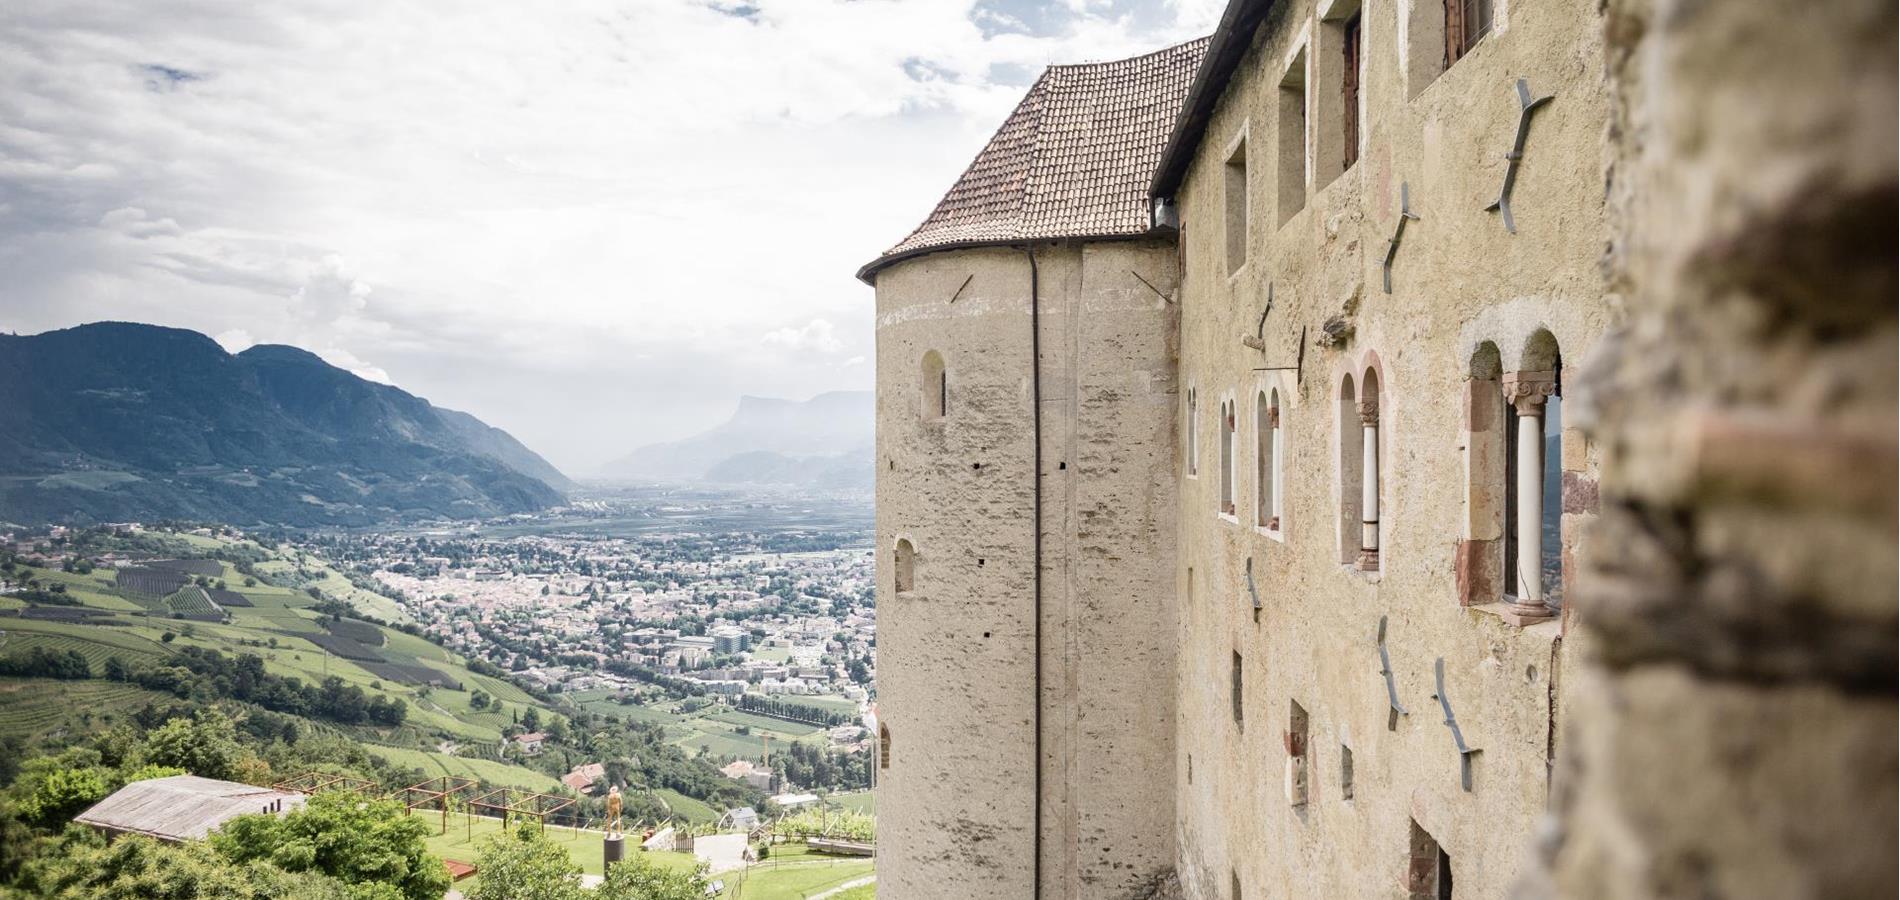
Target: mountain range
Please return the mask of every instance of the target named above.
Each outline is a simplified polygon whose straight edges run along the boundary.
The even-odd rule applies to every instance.
[[[806,401],[743,396],[735,413],[724,423],[685,440],[648,445],[608,465],[602,474],[613,478],[741,484],[765,484],[836,490],[870,489],[874,479],[874,393],[867,391],[839,391],[820,394]]]
[[[534,511],[561,504],[571,484],[558,470],[505,432],[465,413],[439,408],[396,387],[368,381],[295,347],[262,344],[233,355],[197,331],[111,321],[27,336],[0,335],[0,521],[89,522],[173,518],[240,524],[363,525],[409,518],[469,518]]]

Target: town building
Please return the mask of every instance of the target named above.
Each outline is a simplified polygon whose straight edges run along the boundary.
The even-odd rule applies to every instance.
[[[1889,4],[1775,1],[1660,12],[1657,0],[1389,3],[1384,0],[1232,0],[1213,36],[1124,61],[1050,67],[916,231],[858,271],[876,289],[880,896],[919,898],[1345,897],[1892,895],[1894,838],[1894,11]],[[1795,756],[1725,756],[1722,727],[1698,703],[1762,718],[1749,746],[1792,755],[1805,727],[1833,749],[1873,741],[1807,800]],[[1724,784],[1843,841],[1795,848]],[[1855,451],[1880,459],[1870,497],[1818,474]],[[1845,331],[1827,329],[1831,275],[1819,259],[1855,274]],[[1787,346],[1724,317],[1795,323],[1835,337]],[[1822,22],[1853,23],[1864,65],[1829,50]],[[1879,239],[1797,241],[1808,217]],[[1681,709],[1594,694],[1581,685],[1671,696]],[[1825,658],[1861,627],[1882,637],[1862,655]],[[1644,192],[1662,193],[1696,214],[1685,231]],[[1755,657],[1756,641],[1791,654],[1798,672]],[[1707,813],[1721,813],[1722,846],[1698,838]],[[1828,552],[1825,535],[1851,535],[1862,555]],[[1802,609],[1840,632],[1791,627]],[[1785,112],[1796,130],[1753,127]],[[1787,56],[1764,45],[1788,28]]]

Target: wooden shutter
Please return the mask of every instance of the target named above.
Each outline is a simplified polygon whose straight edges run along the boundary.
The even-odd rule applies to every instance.
[[[1445,13],[1445,64],[1447,68],[1461,57],[1463,46],[1463,0],[1443,0]]]
[[[1343,169],[1352,167],[1358,159],[1359,131],[1359,98],[1361,17],[1356,15],[1346,23],[1343,32],[1343,111],[1342,115],[1344,147]]]

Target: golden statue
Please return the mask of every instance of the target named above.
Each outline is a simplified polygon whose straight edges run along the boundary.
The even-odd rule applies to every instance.
[[[606,830],[609,835],[618,835],[621,831],[622,821],[621,817],[622,801],[619,788],[615,786],[611,788],[606,800]]]

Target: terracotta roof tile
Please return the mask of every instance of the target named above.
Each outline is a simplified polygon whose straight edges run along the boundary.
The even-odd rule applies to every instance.
[[[880,268],[903,257],[937,248],[1038,239],[1129,236],[1149,232],[1148,184],[1208,43],[1204,38],[1131,59],[1099,63],[1053,66],[1046,70],[976,158],[917,229],[858,273],[866,281]]]

